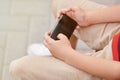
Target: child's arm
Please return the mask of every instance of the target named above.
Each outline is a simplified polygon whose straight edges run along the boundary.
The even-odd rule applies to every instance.
[[[56,41],[52,39],[51,39],[49,35],[48,34],[47,32],[45,35],[45,39],[44,43],[46,46],[51,52],[53,56],[58,58],[71,65],[83,71],[85,71],[93,75],[107,79],[114,80],[120,80],[120,62],[105,60],[107,59],[103,59],[91,56],[87,56],[83,54],[81,54],[73,49],[71,46],[69,41],[66,36],[65,36],[61,34],[58,35],[58,38],[61,39]]]
[[[46,33],[45,38],[45,44],[49,49],[51,51],[52,55],[58,58],[75,67],[79,69],[87,72],[93,75],[101,77],[108,79],[115,80],[120,80],[120,62],[112,61],[107,60],[90,56],[87,56],[83,54],[80,54],[76,51],[72,49],[70,43],[67,38],[63,35],[59,35],[58,38],[61,40],[56,41],[52,40]],[[62,10],[58,15],[58,18],[61,13],[64,13],[68,15],[72,18],[77,21],[79,25],[83,26],[87,26],[91,24],[101,23],[110,22],[120,22],[120,6],[114,6],[112,7],[111,7],[95,11],[85,11],[81,9],[74,7],[76,8],[71,8]]]
[[[103,23],[108,22],[120,22],[120,5],[116,5],[118,6],[114,6],[102,9],[93,11],[88,11],[86,16],[86,20],[87,20],[89,24]]]
[[[107,79],[112,80],[120,80],[120,62],[112,61],[107,60],[103,59],[90,56],[87,56],[83,54],[81,54],[76,51],[72,50],[70,50],[66,51],[70,54],[66,56],[63,57],[65,58],[63,58],[65,62],[79,69],[87,72],[93,75]]]
[[[60,18],[58,17],[62,14],[66,14],[72,18],[81,26],[87,26],[93,24],[101,23],[112,22],[120,22],[120,5],[116,5],[118,6],[114,6],[98,10],[92,11],[87,11],[82,9],[78,7],[68,7],[70,8],[63,9],[58,12],[57,17]]]

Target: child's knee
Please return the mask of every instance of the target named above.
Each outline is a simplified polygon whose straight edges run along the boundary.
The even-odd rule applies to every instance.
[[[11,63],[9,69],[9,71],[12,77],[16,79],[21,78],[21,76],[24,74],[25,70],[25,66],[26,68],[25,63],[27,63],[27,57],[23,57],[23,58],[16,60],[12,62]]]
[[[52,5],[51,3],[52,7],[52,11],[55,17],[56,17],[57,13],[59,10],[64,8],[67,7],[69,2],[72,2],[68,0],[52,0]]]
[[[60,0],[52,0],[52,5],[51,3],[52,7],[51,5],[53,14],[56,18],[57,10],[57,2]]]

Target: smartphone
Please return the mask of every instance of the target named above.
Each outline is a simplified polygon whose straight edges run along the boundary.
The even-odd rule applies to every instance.
[[[65,35],[69,40],[70,38],[73,33],[75,28],[76,28],[77,24],[77,22],[65,14],[64,14],[62,15],[61,15],[60,19],[59,19],[51,33],[50,37],[55,40],[59,40],[57,37],[59,33],[61,33]]]

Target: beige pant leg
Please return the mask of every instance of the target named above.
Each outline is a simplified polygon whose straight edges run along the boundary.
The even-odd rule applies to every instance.
[[[102,58],[108,60],[113,60],[112,47],[112,39],[107,46],[106,46],[101,50],[97,52],[88,54],[90,56],[94,56],[100,58]]]
[[[87,73],[77,69],[57,59],[53,57],[49,57],[33,56],[27,56],[25,57],[24,57],[18,60],[12,62],[10,66],[10,72],[12,76],[15,80],[102,80],[102,79],[91,75]],[[111,41],[104,49],[95,53],[91,53],[87,55],[92,56],[94,56],[100,58],[108,59],[109,60],[113,60],[112,58],[112,54],[111,43]]]
[[[70,6],[78,6],[83,9],[88,10],[95,10],[107,7],[104,5],[98,4],[94,2],[92,2],[88,0],[52,0],[52,9],[55,16],[56,16],[57,12],[62,9],[65,8],[69,7]]]
[[[12,62],[10,68],[10,72],[14,79],[17,80],[99,80],[101,79],[92,76],[75,68],[57,59],[53,57],[49,57],[33,56],[28,56],[24,57],[18,60]]]

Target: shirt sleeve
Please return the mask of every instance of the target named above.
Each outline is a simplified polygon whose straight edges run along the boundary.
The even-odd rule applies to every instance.
[[[112,48],[113,60],[116,61],[120,61],[120,32],[116,35],[115,35],[112,41]]]

